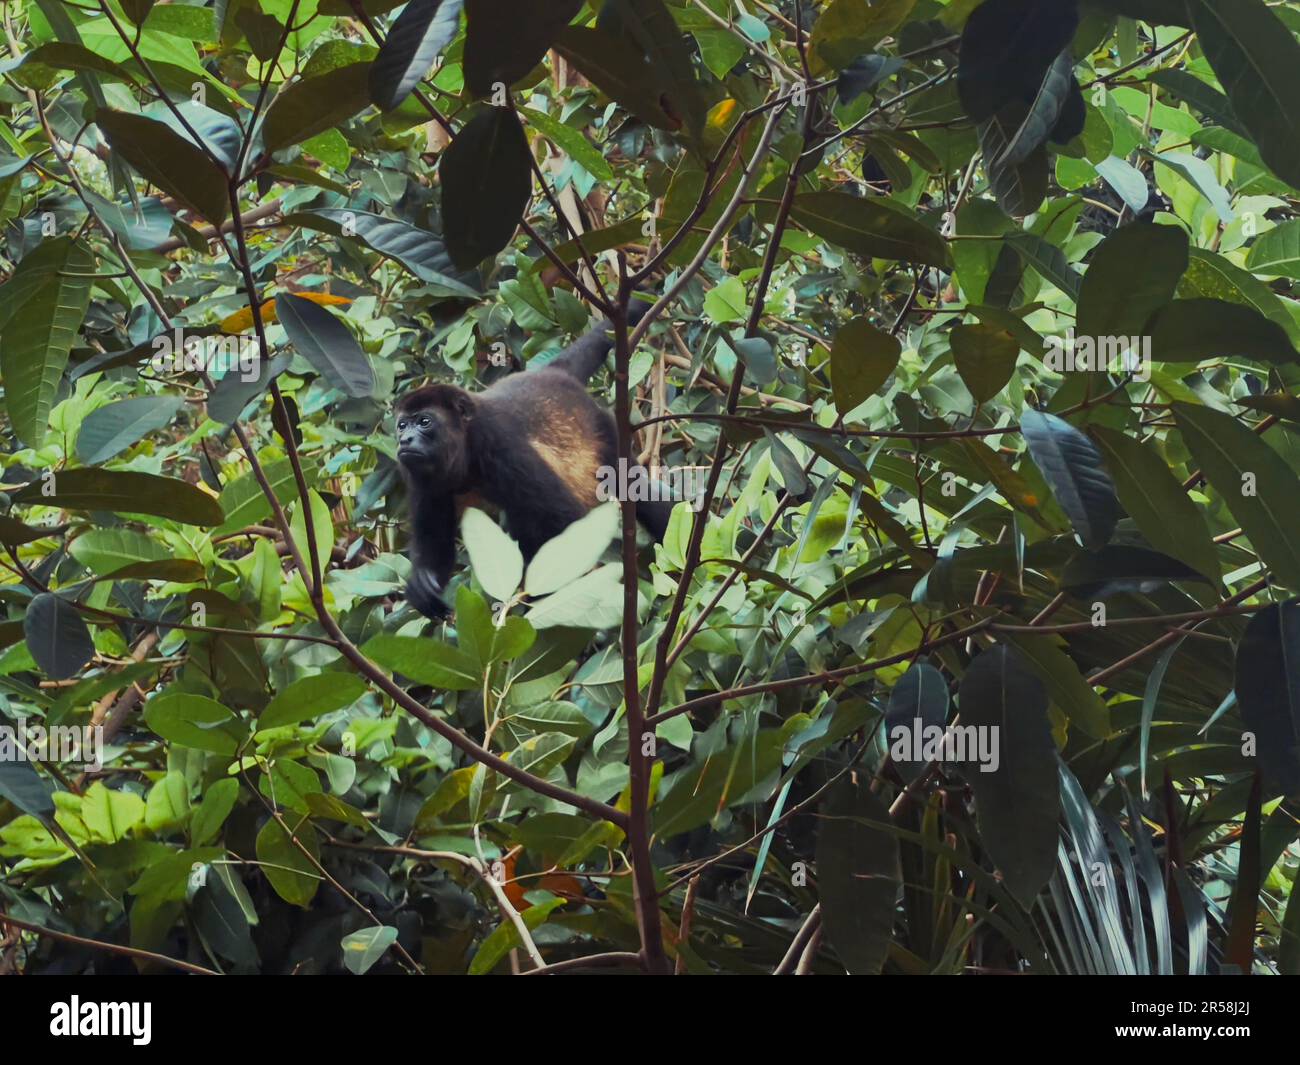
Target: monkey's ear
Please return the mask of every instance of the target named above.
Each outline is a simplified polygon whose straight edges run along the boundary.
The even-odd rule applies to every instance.
[[[462,393],[455,396],[453,401],[456,412],[461,419],[467,422],[472,419],[475,413],[475,404],[472,396]]]

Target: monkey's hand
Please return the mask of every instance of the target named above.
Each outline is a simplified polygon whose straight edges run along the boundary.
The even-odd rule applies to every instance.
[[[430,570],[419,567],[414,567],[406,585],[406,596],[407,602],[430,620],[439,621],[449,618],[452,614],[452,610],[442,598],[442,587]]]

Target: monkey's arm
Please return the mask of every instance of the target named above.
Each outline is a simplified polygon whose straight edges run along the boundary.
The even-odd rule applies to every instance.
[[[412,521],[412,540],[410,550],[412,569],[406,588],[407,602],[431,620],[443,620],[451,615],[451,609],[442,596],[453,570],[455,560],[456,510],[452,497],[424,497],[416,491],[411,501]]]
[[[547,364],[568,374],[585,383],[596,370],[605,363],[608,354],[613,347],[612,322],[606,317]],[[650,308],[650,303],[635,297],[628,306],[628,328],[635,327]]]

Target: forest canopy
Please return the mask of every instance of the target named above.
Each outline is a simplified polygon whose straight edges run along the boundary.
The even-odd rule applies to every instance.
[[[1300,8],[1249,0],[5,0],[0,118],[0,972],[465,973],[588,970],[696,973],[1300,973],[1300,906],[1290,905],[1300,847]],[[607,318],[614,351],[588,387],[614,418],[616,495],[526,559],[490,506],[466,508],[449,620],[432,622],[407,604],[409,506],[397,460],[393,404],[406,390],[436,381],[478,392],[507,375],[534,373]],[[661,544],[637,532],[636,496],[668,486],[679,500]]]

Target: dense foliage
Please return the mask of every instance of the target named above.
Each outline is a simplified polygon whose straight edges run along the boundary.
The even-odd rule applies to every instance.
[[[581,965],[687,972],[1300,972],[1300,907],[1286,905],[1296,874],[1300,776],[1300,324],[1300,9],[1260,0],[488,0],[7,0],[0,108],[0,434],[0,971],[481,972]],[[404,488],[396,466],[390,405],[407,386],[437,379],[476,388],[546,361],[608,314],[617,348],[593,386],[616,413],[620,456],[686,493],[663,544],[639,543],[630,490],[577,523],[526,566],[507,528],[471,507],[452,621],[432,624],[404,603]],[[103,753],[94,766],[54,743],[74,725]],[[634,293],[656,304],[635,330],[626,325]]]

